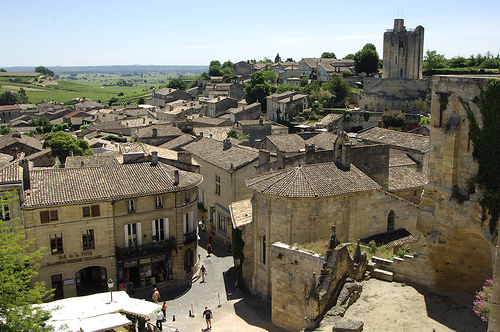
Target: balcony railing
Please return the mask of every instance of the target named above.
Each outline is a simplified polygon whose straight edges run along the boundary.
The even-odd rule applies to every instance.
[[[171,236],[169,239],[162,241],[157,241],[152,243],[140,245],[140,246],[136,245],[130,246],[127,248],[120,248],[116,247],[116,252],[118,259],[123,259],[136,258],[146,256],[153,254],[163,254],[169,250],[175,250],[176,246],[175,237]]]
[[[192,243],[197,240],[197,230],[194,230],[194,231],[187,233],[184,234],[184,245],[187,245]]]

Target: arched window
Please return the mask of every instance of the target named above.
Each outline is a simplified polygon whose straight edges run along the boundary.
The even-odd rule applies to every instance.
[[[391,210],[388,215],[387,230],[387,231],[391,231],[395,229],[395,219],[393,210]]]
[[[266,237],[267,236],[263,235],[262,240],[262,263],[265,264],[266,264]]]

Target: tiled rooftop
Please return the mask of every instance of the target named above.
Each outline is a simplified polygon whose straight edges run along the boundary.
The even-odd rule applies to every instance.
[[[259,159],[259,150],[248,147],[244,147],[239,145],[231,144],[231,147],[225,150],[223,148],[223,142],[208,138],[202,138],[201,140],[188,144],[182,148],[195,156],[211,164],[219,167],[227,171],[235,171]]]
[[[331,132],[323,132],[314,136],[307,140],[306,139],[306,143],[314,143],[316,147],[317,147],[324,150],[333,150],[334,145],[335,141],[339,134],[335,134]]]
[[[321,197],[339,195],[354,192],[366,191],[380,189],[381,187],[352,164],[349,171],[344,171],[340,169],[333,163],[325,163],[319,164],[306,165],[282,170],[247,179],[246,184],[251,189],[265,194],[296,198]]]
[[[22,206],[27,207],[34,207],[81,203],[141,196],[185,190],[199,184],[202,180],[201,174],[179,171],[179,184],[174,187],[174,167],[159,162],[154,166],[149,163],[125,164],[96,167],[71,168],[40,170],[34,170],[30,171],[31,188]]]
[[[14,162],[0,169],[0,184],[22,183],[22,171],[23,173],[22,167],[21,167],[16,163],[18,162]]]
[[[167,125],[156,125],[150,126],[146,128],[141,129],[136,132],[135,135],[140,138],[149,138],[153,137],[153,131],[155,128],[157,132],[156,136],[158,137],[173,136],[178,136],[182,135],[182,131],[178,128],[171,125],[165,124]]]
[[[405,154],[394,154],[389,156],[389,165],[390,167],[403,166],[414,166],[416,165],[415,161],[414,161]]]
[[[305,149],[305,143],[304,139],[297,134],[287,134],[283,135],[270,135],[265,138],[270,141],[274,145],[275,145],[277,149],[281,151],[290,153],[299,152],[299,149]]]
[[[423,187],[428,181],[426,174],[421,172],[416,172],[412,170],[407,167],[389,167],[389,180],[388,191],[391,192],[405,190],[410,190],[419,188],[423,188]]]
[[[429,136],[426,136],[396,131],[378,127],[374,127],[361,131],[357,134],[357,138],[360,139],[376,143],[385,144],[396,147],[415,150],[420,151],[424,153],[429,150]]]
[[[196,136],[200,136],[201,133],[203,133],[203,136],[208,138],[211,134],[212,135],[212,139],[220,141],[222,141],[227,138],[227,134],[229,130],[234,129],[230,126],[226,126],[222,127],[197,127],[193,128],[193,132]]]
[[[236,228],[247,225],[252,222],[252,208],[251,199],[247,199],[239,201],[233,202],[230,204],[230,208],[233,224]]]
[[[0,137],[0,148],[3,148],[14,144],[17,142],[34,148],[40,150],[42,150],[42,146],[41,142],[37,139],[26,135],[22,135],[16,132],[12,132],[5,135],[1,136]]]

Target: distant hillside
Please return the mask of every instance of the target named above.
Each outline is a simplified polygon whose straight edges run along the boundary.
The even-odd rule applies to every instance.
[[[200,74],[205,71],[208,71],[208,66],[172,65],[111,65],[107,66],[54,66],[50,67],[46,66],[56,74],[91,74],[102,73],[109,74],[132,73],[161,73],[169,74],[178,73],[183,74],[187,73],[196,74]],[[15,67],[2,67],[9,72],[34,72],[35,67],[25,66],[19,66]]]

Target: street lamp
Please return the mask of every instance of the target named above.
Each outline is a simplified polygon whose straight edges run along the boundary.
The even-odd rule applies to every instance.
[[[114,281],[110,278],[109,280],[108,278],[107,285],[108,283],[108,287],[110,290],[111,299],[110,303],[114,302],[113,301],[112,296],[112,289],[114,285]]]

